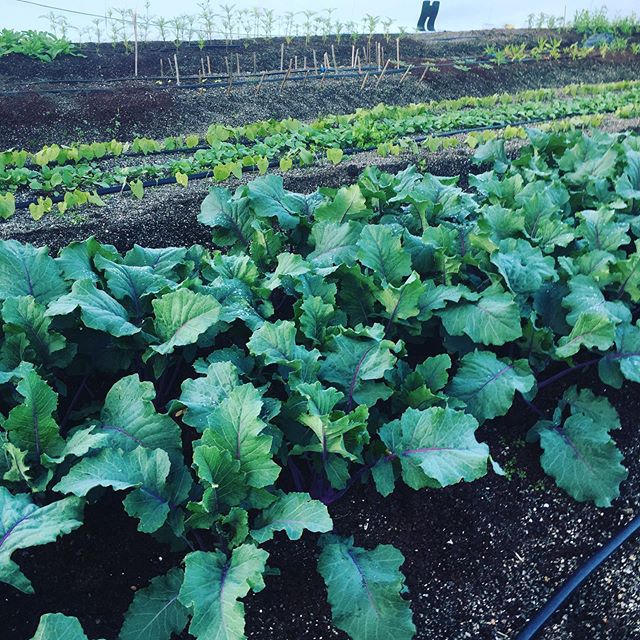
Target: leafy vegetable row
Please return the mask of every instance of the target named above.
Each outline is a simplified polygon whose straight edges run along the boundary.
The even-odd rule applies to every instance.
[[[388,544],[366,550],[331,520],[329,506],[370,475],[379,493],[390,496],[399,481],[414,489],[436,489],[501,471],[476,431],[514,409],[531,410],[529,439],[541,448],[541,467],[573,498],[609,507],[627,473],[611,433],[622,426],[614,406],[583,383],[577,374],[593,367],[604,384],[617,388],[640,379],[640,215],[640,137],[529,131],[530,144],[510,163],[500,139],[479,146],[475,159],[490,170],[470,178],[473,192],[460,190],[455,179],[421,175],[413,166],[393,177],[371,166],[353,186],[305,195],[284,191],[281,178],[269,175],[231,192],[216,186],[204,202],[199,220],[212,228],[216,248],[133,249],[124,255],[92,238],[69,245],[54,258],[46,250],[12,241],[0,242],[1,348],[0,579],[28,593],[32,584],[11,557],[15,550],[46,543],[81,526],[83,504],[100,499],[106,489],[123,493],[123,507],[143,531],[184,550],[184,562],[136,593],[118,638],[165,640],[187,627],[194,638],[244,639],[244,596],[265,587],[269,541],[275,536],[298,540],[305,532],[320,533],[318,569],[324,579],[335,625],[356,640],[405,640],[416,633],[400,567],[405,557]],[[77,620],[45,615],[37,638],[85,638]],[[535,403],[540,390],[556,388],[557,408],[549,414]]]
[[[61,145],[53,144],[44,146],[37,153],[23,149],[11,149],[0,153],[0,168],[19,167],[34,165],[42,167],[57,164],[79,163],[106,158],[119,157],[128,153],[147,155],[174,151],[181,148],[188,150],[198,148],[201,144],[212,145],[219,141],[226,142],[254,143],[276,134],[288,134],[296,131],[303,125],[299,120],[287,119],[279,121],[271,119],[237,127],[229,127],[217,124],[211,125],[204,137],[196,133],[183,136],[173,136],[158,140],[141,137],[130,141],[100,141],[84,144]],[[510,105],[522,102],[541,102],[564,97],[591,96],[632,89],[638,86],[638,81],[622,81],[611,83],[570,85],[557,89],[526,90],[512,94],[507,93],[481,97],[464,97],[448,100],[431,101],[405,107],[407,114],[440,113],[478,107],[490,108],[500,104]],[[318,129],[332,128],[339,122],[344,122],[344,118],[354,118],[350,116],[330,116],[311,122],[309,126]],[[358,110],[358,114],[372,113],[384,116],[385,106],[379,106],[372,110]]]
[[[0,32],[0,57],[12,54],[20,54],[46,62],[50,62],[60,56],[64,55],[81,56],[73,43],[64,37],[59,37],[47,32],[31,30],[25,31],[18,31],[4,28]]]
[[[246,143],[217,141],[207,150],[199,150],[192,156],[166,162],[117,167],[105,171],[93,163],[49,167],[45,166],[39,169],[19,168],[0,170],[0,185],[7,193],[0,195],[0,217],[8,218],[15,212],[15,197],[7,194],[18,189],[29,190],[44,194],[37,203],[30,205],[32,216],[37,219],[53,206],[44,196],[66,196],[60,207],[61,212],[78,203],[74,192],[83,193],[81,204],[88,200],[101,205],[100,199],[89,191],[128,184],[137,197],[143,196],[143,182],[173,176],[186,187],[189,175],[210,171],[216,180],[223,181],[234,175],[240,178],[244,169],[253,168],[264,174],[272,161],[278,161],[282,171],[290,170],[296,162],[301,166],[308,166],[325,157],[335,164],[340,163],[346,149],[379,147],[397,143],[408,136],[484,126],[505,125],[531,119],[550,119],[583,114],[621,112],[631,104],[640,103],[640,84],[630,89],[586,98],[576,98],[546,102],[524,102],[516,105],[502,104],[489,109],[475,108],[432,114],[419,105],[408,107],[392,107],[381,105],[369,111],[359,111],[349,116],[330,117],[331,127],[319,123],[307,125],[291,120],[288,132],[268,136],[262,142]]]

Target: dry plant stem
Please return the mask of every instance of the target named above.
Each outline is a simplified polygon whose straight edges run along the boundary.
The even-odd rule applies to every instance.
[[[178,63],[177,56],[178,55],[174,54],[174,61],[176,78],[176,82],[179,87],[181,85],[179,69]]]
[[[133,21],[134,43],[134,76],[138,78],[138,37],[137,16],[137,12],[133,11]]]
[[[402,77],[400,81],[401,85],[403,83],[411,71],[414,65],[410,64],[405,72]]]
[[[263,71],[261,78],[256,88],[256,94],[258,94],[261,90],[263,83],[267,73],[266,71]]]
[[[388,59],[382,71],[379,76],[375,86],[376,88],[378,87],[386,72],[392,60]]]

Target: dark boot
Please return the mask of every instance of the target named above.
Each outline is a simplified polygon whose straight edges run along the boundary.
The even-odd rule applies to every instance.
[[[434,0],[431,4],[431,11],[428,19],[427,26],[427,30],[431,32],[435,31],[435,21],[438,15],[440,6],[440,0]]]

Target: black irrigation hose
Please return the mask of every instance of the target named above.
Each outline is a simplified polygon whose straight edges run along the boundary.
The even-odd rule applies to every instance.
[[[640,514],[621,530],[603,547],[595,554],[559,588],[545,606],[534,617],[520,633],[515,640],[533,640],[553,615],[593,572],[597,570],[613,553],[640,531]]]
[[[508,126],[517,127],[553,121],[557,118],[541,118],[530,120],[497,124],[478,127],[440,132],[412,137],[403,137],[402,140],[410,140],[417,143],[432,138],[441,138],[483,131],[504,129]],[[101,188],[94,191],[98,196],[109,195],[131,191],[129,184]],[[177,179],[175,177],[160,178],[146,181],[142,183],[144,189],[173,184],[177,184]],[[377,146],[361,147],[347,148],[342,150],[344,155],[348,156],[375,151]],[[15,203],[15,210],[25,210],[32,204],[38,204],[38,198]],[[204,179],[212,176],[213,170],[188,175],[189,181]],[[54,204],[64,201],[64,196],[49,196]],[[280,159],[269,161],[268,168],[274,168],[279,166]],[[594,114],[573,113],[564,115],[562,119],[566,119],[577,116]],[[243,167],[243,173],[254,171],[254,167]]]
[[[260,83],[279,82],[284,80],[280,77],[267,77],[263,79],[234,80],[231,84],[227,81],[208,84],[202,83],[189,85],[185,84],[176,85],[175,78],[168,77],[164,79],[173,81],[171,85],[144,87],[149,91],[164,91],[168,89],[185,89],[192,90],[215,89],[225,89],[242,85],[255,85]],[[329,80],[345,78],[363,77],[359,72],[353,72],[332,74],[322,73],[315,74],[311,71],[305,72],[297,71],[306,75],[291,75],[286,82],[305,81],[310,79],[319,80],[325,79]],[[114,89],[103,87],[94,88],[38,89],[38,93],[70,94],[85,93],[111,93]],[[396,75],[405,73],[407,69],[389,69],[385,72],[385,76]],[[0,97],[20,95],[29,92],[25,91],[11,91],[7,92],[0,92]]]

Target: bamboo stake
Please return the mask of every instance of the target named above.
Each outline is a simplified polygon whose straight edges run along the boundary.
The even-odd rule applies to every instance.
[[[381,46],[379,42],[376,42],[376,63],[378,67],[378,71],[382,70],[381,69]]]
[[[355,45],[352,45],[351,65],[351,68],[355,68],[356,64],[356,60]]]
[[[396,38],[396,50],[397,54],[396,67],[398,69],[400,69],[400,38]]]
[[[298,55],[294,56],[294,68],[297,72],[298,69]]]
[[[388,68],[391,61],[392,60],[388,59],[376,83],[375,87],[378,88],[378,87]]]
[[[285,45],[286,44],[282,43],[281,48],[281,61],[280,70],[281,72],[284,71],[284,59]]]
[[[333,65],[336,72],[338,71],[338,67],[336,57],[335,47],[332,43],[331,47],[332,49],[332,53]]]
[[[211,56],[207,55],[207,61],[208,75],[210,76],[212,75],[211,62],[210,57]]]
[[[258,94],[259,93],[261,89],[267,72],[265,71],[263,71],[260,81],[257,86],[256,89],[256,94]]]
[[[314,48],[313,53],[314,69],[317,76],[318,72],[317,57],[316,51]]]
[[[239,54],[236,54],[237,72],[238,75],[241,75],[241,71],[240,60]]]
[[[177,85],[180,86],[181,84],[180,79],[180,75],[177,57],[177,54],[174,54],[174,60],[176,79]]]
[[[307,60],[307,56],[304,56],[304,63],[303,61],[304,66],[304,68],[303,66],[305,73],[308,69]]]
[[[136,78],[138,75],[138,37],[137,16],[137,12],[133,11],[133,21],[134,43],[134,54],[135,58],[134,63],[134,74]]]
[[[409,74],[413,67],[412,63],[411,65],[410,63],[407,69],[403,75],[400,81],[401,85],[403,83],[406,78]]]
[[[385,57],[385,53],[384,46],[381,45],[381,52],[380,63],[382,67],[382,62],[384,61]]]
[[[160,60],[161,76],[163,79],[164,77],[164,65],[162,57]]]
[[[281,93],[284,87],[286,82],[288,79],[292,71],[293,60],[291,58],[289,65],[288,71],[285,75],[280,87],[280,93]]]
[[[369,76],[369,72],[367,72],[364,78],[360,88],[360,91],[363,91],[368,80]]]

